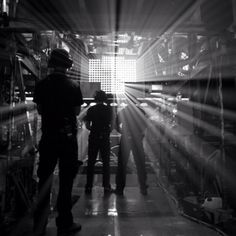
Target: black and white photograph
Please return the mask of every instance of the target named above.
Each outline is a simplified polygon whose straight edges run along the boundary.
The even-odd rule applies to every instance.
[[[0,0],[0,236],[236,236],[236,0]]]

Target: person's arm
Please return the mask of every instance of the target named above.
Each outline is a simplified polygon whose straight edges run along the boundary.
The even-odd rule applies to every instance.
[[[76,84],[76,89],[74,91],[74,96],[75,98],[74,103],[75,107],[74,108],[76,116],[78,116],[79,115],[81,110],[81,106],[83,103],[83,99],[82,94],[80,88],[78,84]]]
[[[115,123],[116,127],[117,132],[121,133],[121,126],[119,113],[116,118],[116,125]]]
[[[40,104],[37,104],[37,110],[40,115],[42,114],[42,109]]]
[[[81,110],[81,106],[76,106],[75,109],[75,113],[77,117],[79,115]]]
[[[91,130],[91,122],[86,120],[85,123],[86,128],[89,130]]]
[[[37,108],[38,114],[42,115],[40,114],[42,114],[42,110],[41,101],[42,103],[41,93],[40,88],[41,90],[41,83],[37,83],[35,88],[33,97],[33,101],[36,105],[36,110]]]
[[[114,119],[113,115],[113,111],[111,106],[109,104],[108,106],[108,112],[109,120],[108,118],[109,126],[109,130],[111,133],[112,129],[113,131],[114,125],[113,119]]]
[[[89,130],[91,130],[91,125],[90,112],[91,114],[90,109],[88,109],[87,112],[86,116],[84,117],[85,127]]]

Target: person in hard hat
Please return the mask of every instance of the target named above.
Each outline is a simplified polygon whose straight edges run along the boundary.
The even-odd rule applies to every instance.
[[[63,235],[75,232],[81,230],[81,225],[74,223],[73,216],[71,211],[72,207],[71,200],[73,181],[78,171],[78,167],[82,164],[78,159],[77,128],[77,121],[76,116],[80,113],[80,109],[83,102],[81,91],[78,83],[68,78],[66,74],[68,68],[72,66],[72,61],[68,52],[63,49],[54,49],[51,53],[47,66],[53,70],[47,77],[36,84],[33,101],[36,103],[38,112],[41,116],[41,123],[42,135],[39,144],[39,164],[37,174],[39,179],[38,188],[38,199],[36,209],[34,213],[34,235],[41,235],[45,234],[50,206],[50,193],[51,189],[53,172],[57,164],[59,168],[59,191],[57,201],[57,207],[58,215],[56,218],[56,223],[58,235]]]
[[[98,91],[97,90],[94,97],[96,105],[90,107],[87,112],[85,119],[86,129],[90,130],[88,148],[88,155],[87,178],[87,182],[85,188],[85,194],[92,194],[93,181],[94,173],[94,166],[99,152],[100,153],[100,157],[102,161],[103,171],[103,186],[105,195],[111,193],[110,178],[110,134],[111,130],[112,114],[111,107],[106,104],[107,100],[107,96],[105,92],[101,90]]]

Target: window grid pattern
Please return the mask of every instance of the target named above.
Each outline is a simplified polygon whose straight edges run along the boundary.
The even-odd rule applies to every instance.
[[[136,82],[136,60],[132,59],[126,59],[123,57],[104,56],[100,59],[90,59],[89,62],[89,82],[100,82],[101,84],[101,89],[108,93],[113,93],[120,94],[125,92],[125,82]]]

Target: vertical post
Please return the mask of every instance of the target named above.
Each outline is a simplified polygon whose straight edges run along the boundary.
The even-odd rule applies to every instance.
[[[221,131],[220,148],[220,152],[222,167],[221,165],[222,170],[221,173],[222,191],[222,196],[223,208],[226,208],[227,202],[227,191],[225,183],[225,179],[226,173],[225,175],[226,167],[225,146],[225,132],[224,113],[224,101],[222,89],[223,85],[222,70],[222,65],[223,55],[220,55],[219,60],[218,66],[219,84],[218,93],[219,91],[220,105],[220,127]]]
[[[11,18],[15,18],[16,16],[16,12],[17,0],[9,0],[9,10],[8,14]]]
[[[23,74],[21,66],[21,63],[17,57],[16,57],[15,61],[16,67],[16,72],[15,79],[19,88],[20,93],[21,103],[25,105],[22,111],[24,113],[25,123],[24,125],[25,129],[25,137],[29,138],[30,139],[26,141],[28,141],[32,144],[32,128],[30,123],[29,114],[27,110],[27,105],[26,101],[25,90]],[[23,140],[25,141],[27,140]]]
[[[9,112],[8,129],[8,159],[7,157],[8,165],[11,160],[12,141],[12,130],[14,123],[13,112],[14,94],[14,87],[15,83],[14,82],[16,74],[16,57],[17,56],[13,55],[11,56],[12,70],[12,71],[10,79],[10,83],[9,104]]]

